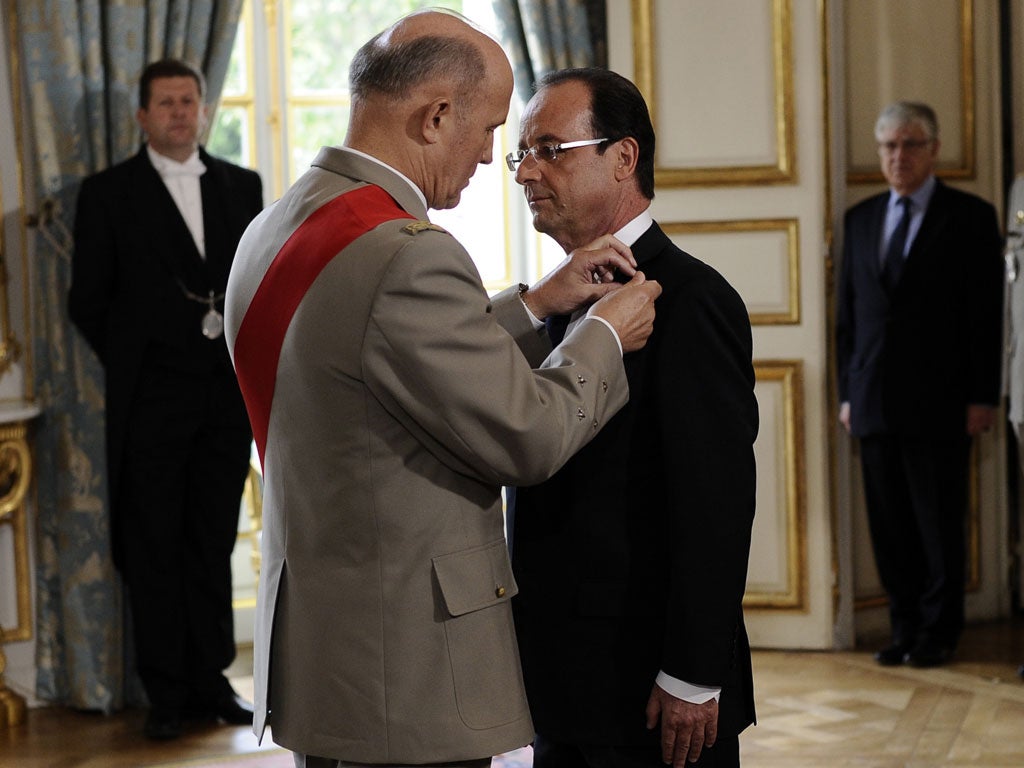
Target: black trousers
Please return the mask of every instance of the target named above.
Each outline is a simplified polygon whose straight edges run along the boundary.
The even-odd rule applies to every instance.
[[[861,438],[861,457],[871,538],[878,573],[889,596],[893,641],[908,646],[925,639],[954,649],[964,625],[964,597],[966,557],[965,528],[967,507],[970,439],[966,434],[947,437],[909,437],[897,435],[877,435]]]
[[[538,734],[534,743],[533,768],[664,768],[660,745],[638,746],[583,745],[554,742]],[[713,748],[703,748],[699,761],[686,764],[695,768],[739,768],[739,741],[737,736],[718,738]]]
[[[199,707],[231,692],[223,671],[235,659],[230,558],[236,538],[241,496],[249,466],[251,437],[234,376],[180,373],[152,367],[145,371],[132,409],[123,468],[118,524],[123,556],[122,570],[131,610],[138,670],[151,705],[170,708]]]

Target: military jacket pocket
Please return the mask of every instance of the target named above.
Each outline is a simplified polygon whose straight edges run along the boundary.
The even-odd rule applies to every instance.
[[[518,591],[512,573],[505,540],[501,539],[489,544],[433,558],[434,570],[449,618],[443,621],[459,716],[470,729],[485,729],[508,725],[529,716],[519,663],[519,657],[509,600]]]
[[[513,576],[506,543],[502,539],[492,543],[433,558],[434,568],[447,610],[451,616],[455,617],[509,600],[513,596],[519,592]]]

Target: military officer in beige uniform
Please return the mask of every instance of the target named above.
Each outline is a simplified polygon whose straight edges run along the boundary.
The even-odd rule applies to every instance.
[[[490,300],[469,255],[452,236],[427,221],[427,209],[453,207],[478,163],[491,162],[494,132],[506,118],[512,86],[511,67],[497,43],[454,15],[426,11],[405,18],[360,49],[351,69],[352,115],[344,148],[323,148],[310,170],[248,229],[240,244],[226,295],[226,332],[262,459],[265,477],[263,555],[255,640],[256,734],[270,724],[276,742],[294,751],[297,766],[400,765],[488,765],[491,756],[529,743],[534,735],[522,683],[509,603],[516,591],[503,534],[500,486],[543,481],[594,435],[629,398],[621,354],[642,347],[651,331],[658,285],[637,273],[625,287],[614,286],[613,271],[636,272],[629,250],[608,235],[572,254],[559,269],[531,288],[513,288]],[[542,319],[595,301],[589,315],[550,355]],[[594,483],[614,482],[614,466]]]

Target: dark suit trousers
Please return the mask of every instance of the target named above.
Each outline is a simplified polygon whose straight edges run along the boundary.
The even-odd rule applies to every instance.
[[[176,708],[207,704],[229,692],[222,672],[235,656],[230,559],[237,533],[241,495],[249,464],[251,438],[246,421],[239,422],[240,400],[234,378],[222,373],[185,373],[152,366],[143,371],[129,422],[122,486],[123,502],[118,527],[124,554],[124,574],[131,610],[138,669],[152,705]]]
[[[970,438],[965,435],[948,437],[908,437],[896,435],[877,435],[861,438],[861,456],[870,530],[877,569],[890,600],[893,642],[910,645],[926,639],[954,649],[964,624],[965,542]]]
[[[533,768],[664,768],[660,745],[638,746],[578,745],[553,742],[537,734],[534,745]],[[699,761],[686,764],[695,768],[739,768],[739,736],[719,738],[712,749],[703,749]]]

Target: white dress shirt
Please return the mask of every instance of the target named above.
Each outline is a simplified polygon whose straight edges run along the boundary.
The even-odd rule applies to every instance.
[[[159,153],[147,144],[147,150],[151,162],[163,181],[183,218],[190,232],[201,257],[205,258],[205,238],[200,181],[200,176],[206,172],[206,166],[201,162],[197,149],[185,162],[180,163],[173,159]]]

